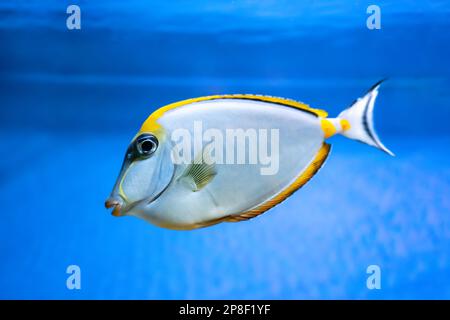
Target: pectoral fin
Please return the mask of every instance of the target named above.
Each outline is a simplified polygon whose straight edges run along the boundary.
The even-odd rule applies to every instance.
[[[196,157],[193,163],[189,164],[181,175],[178,180],[189,188],[194,192],[199,191],[212,181],[215,176],[217,172],[215,164],[210,161],[208,149],[210,145],[205,147],[203,154],[203,158],[201,153]]]

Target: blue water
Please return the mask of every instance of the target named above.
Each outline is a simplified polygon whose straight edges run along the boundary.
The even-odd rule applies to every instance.
[[[78,1],[82,11],[82,30],[70,31],[65,28],[65,5],[55,1],[30,1],[0,2],[0,143],[2,154],[0,161],[0,298],[111,299],[209,299],[213,298],[296,299],[361,299],[450,298],[450,151],[450,90],[450,4],[446,1],[377,1],[382,13],[382,30],[367,30],[366,23],[368,1],[235,1],[153,2],[135,1]],[[276,208],[248,222],[222,224],[209,228],[186,232],[161,229],[134,218],[113,218],[103,206],[118,173],[126,146],[147,116],[159,106],[186,98],[219,93],[258,93],[294,98],[336,114],[379,79],[390,78],[381,88],[375,115],[376,126],[384,143],[398,155],[394,159],[372,148],[340,137],[330,139],[334,149],[324,168],[308,184]],[[66,289],[66,267],[73,264],[81,267],[81,290]],[[381,266],[381,290],[368,290],[366,284],[368,265]]]

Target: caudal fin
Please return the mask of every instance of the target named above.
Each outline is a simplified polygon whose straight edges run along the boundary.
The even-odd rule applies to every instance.
[[[383,79],[371,87],[367,93],[362,97],[357,99],[351,106],[340,113],[338,119],[344,121],[348,121],[349,126],[340,133],[348,138],[357,140],[382,150],[392,156],[395,156],[390,150],[385,147],[376,134],[373,121],[373,112],[375,103],[378,93],[378,89],[383,81]]]

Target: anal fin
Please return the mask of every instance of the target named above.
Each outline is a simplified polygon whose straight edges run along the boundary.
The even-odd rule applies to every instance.
[[[251,219],[257,216],[262,214],[283,201],[308,182],[319,170],[323,165],[329,154],[331,150],[331,145],[324,142],[321,148],[320,148],[315,157],[311,162],[307,168],[288,186],[283,190],[273,197],[265,202],[249,210],[242,213],[228,216],[222,221],[231,222],[237,222]]]

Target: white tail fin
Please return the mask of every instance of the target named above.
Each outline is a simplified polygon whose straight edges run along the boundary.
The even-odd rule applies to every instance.
[[[380,149],[392,156],[395,156],[390,150],[385,147],[376,134],[373,121],[373,111],[376,98],[378,94],[378,89],[383,80],[376,83],[362,98],[358,98],[351,106],[340,113],[338,118],[342,120],[347,120],[351,127],[340,133],[343,135],[351,139],[357,140]]]

